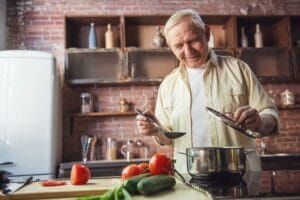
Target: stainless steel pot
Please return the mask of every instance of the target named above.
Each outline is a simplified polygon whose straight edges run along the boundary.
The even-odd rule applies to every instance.
[[[201,147],[199,148],[190,148],[186,149],[187,163],[187,169],[189,174],[194,178],[204,178],[209,177],[220,176],[227,177],[228,175],[232,178],[233,177],[239,178],[245,173],[246,169],[246,153],[243,147]]]

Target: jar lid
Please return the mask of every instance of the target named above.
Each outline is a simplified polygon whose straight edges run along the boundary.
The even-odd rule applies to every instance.
[[[81,93],[80,96],[81,98],[90,97],[91,99],[92,95],[93,94],[89,93],[85,92],[87,93]]]

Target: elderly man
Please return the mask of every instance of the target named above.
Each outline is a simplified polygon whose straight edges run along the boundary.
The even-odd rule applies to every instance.
[[[168,75],[161,84],[159,88],[155,112],[156,119],[162,126],[171,131],[187,132],[187,134],[180,138],[172,140],[168,138],[160,132],[142,116],[138,115],[136,119],[139,133],[150,136],[154,136],[157,142],[162,145],[174,145],[174,157],[176,160],[175,168],[182,173],[186,173],[186,157],[176,152],[185,152],[185,148],[196,147],[209,147],[242,146],[248,149],[255,149],[255,140],[238,132],[222,123],[208,116],[205,107],[210,107],[221,112],[233,113],[232,118],[236,123],[242,125],[247,128],[259,133],[261,137],[276,133],[278,128],[278,119],[277,110],[275,106],[264,89],[246,63],[234,57],[216,55],[213,50],[208,49],[208,43],[210,35],[210,30],[209,26],[205,25],[198,13],[190,9],[178,11],[169,18],[165,26],[164,31],[168,45],[177,58],[180,62],[180,66]],[[254,151],[248,155],[249,157],[246,168],[249,171],[260,171],[261,167],[259,158]]]

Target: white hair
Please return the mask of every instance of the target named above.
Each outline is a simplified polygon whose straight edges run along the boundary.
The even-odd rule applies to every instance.
[[[164,31],[165,37],[170,28],[177,24],[186,19],[190,19],[191,22],[197,27],[203,30],[205,30],[205,24],[202,19],[196,11],[192,9],[182,9],[184,10],[180,10],[173,14],[167,21],[164,28]]]

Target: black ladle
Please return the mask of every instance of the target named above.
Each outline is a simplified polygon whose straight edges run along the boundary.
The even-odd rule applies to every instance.
[[[143,116],[151,123],[160,131],[167,137],[171,139],[175,139],[180,137],[186,134],[186,132],[170,132],[166,130],[155,122],[152,118],[151,116],[147,115],[146,115],[141,111],[139,109],[135,109],[135,112],[138,114]]]

